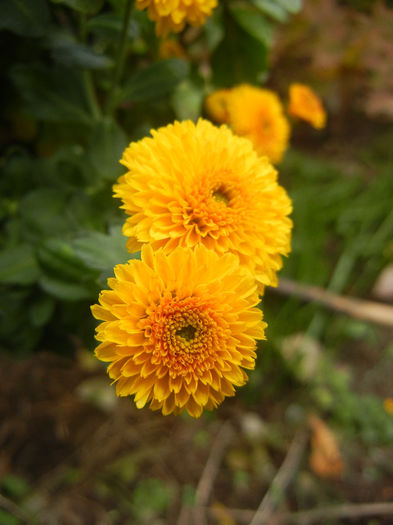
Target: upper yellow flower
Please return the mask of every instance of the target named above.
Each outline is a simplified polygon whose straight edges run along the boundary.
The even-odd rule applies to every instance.
[[[292,115],[308,122],[314,127],[318,129],[324,127],[326,123],[326,114],[321,101],[314,91],[307,86],[302,84],[295,83],[290,86],[289,93],[289,101],[288,112]]]
[[[214,409],[227,396],[234,396],[234,386],[242,386],[248,380],[244,369],[254,369],[256,339],[264,339],[265,324],[262,320],[262,311],[256,307],[258,302],[255,281],[246,269],[240,267],[236,257],[231,254],[221,256],[201,245],[194,249],[177,247],[168,257],[161,249],[154,253],[149,245],[142,247],[142,261],[133,260],[115,267],[115,277],[107,280],[111,289],[101,292],[98,304],[92,307],[93,316],[103,321],[98,327],[96,337],[101,343],[95,350],[97,358],[111,363],[108,369],[109,376],[116,382],[116,391],[119,396],[135,395],[135,403],[139,409],[149,403],[152,410],[161,409],[163,414],[178,413],[185,409],[194,417],[199,417],[204,409]]]
[[[244,84],[232,89],[229,97],[227,106],[229,115],[228,122],[235,134],[246,137],[251,140],[257,152],[261,155],[267,155],[272,163],[276,164],[280,162],[288,145],[290,130],[289,123],[284,115],[282,105],[278,97],[274,92],[249,85]]]
[[[123,233],[130,238],[127,245],[130,252],[136,252],[143,243],[151,243],[153,249],[163,248],[168,254],[178,246],[192,247],[201,243],[221,254],[231,252],[238,255],[241,263],[249,268],[261,285],[277,285],[276,273],[282,266],[281,255],[290,252],[290,235],[292,223],[288,216],[291,211],[291,202],[285,191],[277,182],[277,173],[266,157],[259,157],[248,140],[236,136],[225,126],[217,127],[201,118],[196,125],[190,121],[178,122],[152,132],[153,138],[146,138],[129,146],[125,151],[121,161],[129,170],[114,187],[115,195],[123,200],[123,207],[130,216],[123,227]]]
[[[228,98],[230,97],[231,91],[230,89],[221,89],[213,92],[206,97],[205,104],[205,108],[207,113],[215,122],[220,123],[224,123],[228,122],[229,117],[228,110]]]
[[[187,23],[196,26],[204,24],[207,17],[211,15],[213,9],[217,6],[218,0],[136,0],[136,7],[141,10],[148,7],[148,14],[150,19],[156,22],[156,34],[166,36],[170,31],[178,32],[182,31]]]

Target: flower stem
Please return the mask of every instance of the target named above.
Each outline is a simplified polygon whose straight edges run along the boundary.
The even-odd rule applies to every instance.
[[[88,69],[84,69],[82,73],[82,78],[87,98],[91,112],[95,120],[99,120],[101,116],[101,111],[97,99],[92,76],[90,71]],[[79,36],[82,43],[85,44],[87,38],[86,15],[81,14],[79,18]]]
[[[356,253],[352,250],[348,249],[342,253],[335,267],[333,274],[325,291],[336,293],[342,293],[356,262]],[[308,328],[306,334],[316,339],[320,338],[325,327],[328,316],[325,311],[319,310],[314,315],[312,318]]]
[[[127,34],[130,22],[131,12],[132,0],[127,0],[123,19],[123,23],[118,46],[117,56],[113,78],[111,87],[108,96],[106,106],[106,113],[111,114],[114,109],[116,97],[116,93],[121,77],[125,58],[125,54],[127,39]]]

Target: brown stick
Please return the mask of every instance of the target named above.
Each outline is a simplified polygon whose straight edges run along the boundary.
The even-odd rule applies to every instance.
[[[280,502],[295,473],[297,469],[306,446],[308,433],[306,428],[301,428],[296,434],[290,446],[287,454],[284,460],[254,515],[250,522],[250,525],[262,525],[268,522],[276,507]]]
[[[392,306],[376,302],[353,298],[346,297],[331,293],[319,287],[301,284],[291,280],[282,278],[277,288],[272,290],[284,295],[293,295],[305,300],[314,301],[330,308],[336,311],[345,313],[355,318],[379,324],[384,326],[393,327],[393,308]]]
[[[377,503],[348,504],[326,507],[322,507],[304,511],[279,513],[271,516],[270,524],[279,525],[309,525],[313,523],[322,523],[327,520],[345,518],[361,518],[375,516],[393,516],[393,503],[389,502],[379,502]],[[225,510],[239,523],[249,524],[252,518],[255,514],[253,510],[245,509],[236,509],[226,508]],[[213,516],[214,514],[214,509],[210,509]]]
[[[226,449],[232,434],[232,428],[229,422],[225,422],[221,427],[217,433],[208,458],[197,487],[195,501],[195,506],[193,510],[193,515],[195,524],[200,525],[207,523],[206,514],[206,508],[213,486],[216,477]]]
[[[0,508],[4,509],[24,523],[29,523],[29,519],[28,517],[22,509],[16,504],[12,501],[5,497],[4,495],[0,494]]]

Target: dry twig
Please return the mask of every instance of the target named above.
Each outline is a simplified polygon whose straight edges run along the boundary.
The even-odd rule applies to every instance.
[[[306,428],[301,428],[296,434],[290,446],[287,454],[284,460],[265,495],[250,522],[250,525],[261,525],[267,523],[290,483],[297,469],[306,446],[308,433]]]
[[[272,515],[269,523],[272,525],[310,525],[313,523],[322,523],[331,519],[354,518],[363,518],[375,516],[393,516],[393,503],[389,502],[379,502],[377,503],[351,504],[345,504],[334,506],[317,508],[309,510],[294,512],[285,512]],[[239,523],[249,524],[255,512],[249,509],[237,509],[225,508],[226,512],[229,514]],[[210,509],[211,514],[214,516],[214,509]]]
[[[225,422],[218,431],[211,449],[210,454],[204,468],[196,490],[195,505],[192,511],[193,522],[197,525],[203,525],[207,522],[206,515],[207,505],[213,486],[216,477],[219,471],[220,465],[224,456],[225,450],[230,440],[232,433],[232,428],[229,422]],[[190,515],[190,509],[183,507],[178,520],[178,525],[189,523],[188,519]]]
[[[4,509],[12,515],[16,517],[16,518],[24,523],[28,523],[29,522],[29,518],[28,517],[22,509],[16,504],[12,501],[5,497],[4,495],[0,494],[0,508]]]
[[[344,313],[358,319],[371,322],[392,328],[393,326],[393,307],[389,305],[376,302],[353,298],[346,297],[331,293],[319,287],[296,283],[297,282],[287,279],[281,278],[278,287],[272,290],[285,295],[293,295],[305,300],[314,301],[330,308],[336,311]]]

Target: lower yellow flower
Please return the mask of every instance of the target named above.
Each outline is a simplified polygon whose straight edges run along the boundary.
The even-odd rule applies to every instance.
[[[292,115],[308,122],[315,128],[319,129],[324,127],[326,123],[326,114],[321,101],[312,89],[307,86],[302,84],[295,83],[290,86],[289,93],[289,101],[288,112]]]
[[[261,310],[257,308],[258,298],[255,282],[249,272],[238,265],[237,257],[231,254],[220,256],[201,245],[193,249],[177,248],[168,256],[161,250],[154,252],[148,244],[142,248],[142,261],[133,260],[115,267],[115,277],[107,280],[111,290],[102,291],[97,305],[92,306],[93,315],[102,322],[97,328],[96,338],[102,343],[94,351],[99,360],[110,362],[107,373],[116,383],[116,393],[120,396],[134,395],[137,408],[141,408],[150,402],[150,409],[162,410],[162,414],[179,413],[185,409],[192,417],[199,417],[204,409],[212,409],[218,406],[226,396],[234,396],[234,387],[244,385],[248,379],[244,369],[253,369],[255,365],[256,339],[264,339],[264,324]]]
[[[214,122],[219,123],[224,123],[228,122],[229,115],[228,112],[228,98],[231,93],[231,89],[222,89],[215,91],[208,95],[205,101],[205,107],[207,114],[211,117]]]
[[[282,105],[278,97],[274,92],[249,85],[244,84],[232,89],[228,101],[229,124],[234,132],[236,134],[250,139],[256,151],[261,155],[266,155],[274,165],[280,162],[288,145],[290,130],[289,124],[284,114]]]
[[[157,35],[167,35],[170,31],[177,32],[182,31],[187,23],[195,26],[199,26],[204,24],[207,17],[211,15],[213,9],[217,6],[218,0],[136,0],[136,7],[141,10],[147,8],[150,19],[156,22],[156,31]]]

